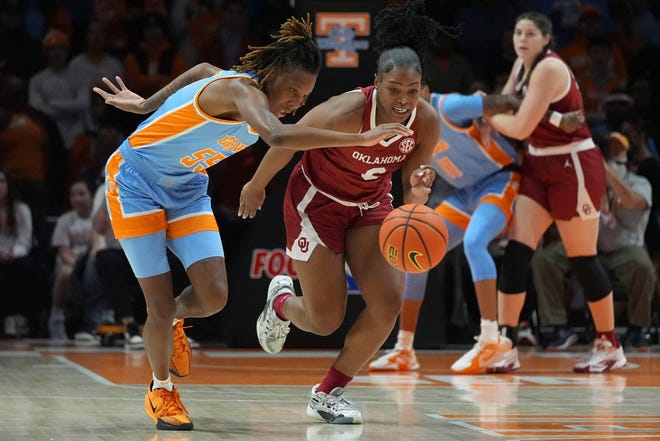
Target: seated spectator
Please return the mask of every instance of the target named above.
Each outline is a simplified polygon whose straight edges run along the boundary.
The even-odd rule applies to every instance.
[[[0,169],[0,288],[4,325],[4,331],[5,335],[20,336],[27,335],[37,322],[39,311],[38,305],[42,303],[39,297],[38,286],[35,276],[36,271],[29,255],[33,245],[32,217],[29,207],[23,202],[16,198],[15,190],[6,171]]]
[[[633,171],[637,174],[647,179],[650,183],[652,190],[652,199],[651,212],[648,225],[645,232],[645,241],[647,249],[656,267],[656,273],[659,280],[660,278],[660,161],[658,158],[657,148],[653,139],[648,136],[644,124],[638,120],[632,119],[623,123],[622,130],[629,138],[631,142],[630,157],[632,164]],[[660,294],[660,284],[658,287],[658,294]]]
[[[90,185],[86,181],[79,180],[70,185],[69,198],[72,209],[59,216],[52,236],[51,245],[57,249],[53,284],[51,298],[51,310],[48,322],[49,337],[54,340],[67,340],[65,309],[70,280],[78,259],[82,256],[88,255],[91,245],[92,222],[91,218],[92,204],[92,193]]]
[[[623,343],[636,348],[648,346],[649,341],[643,330],[650,325],[653,293],[655,288],[656,278],[654,267],[644,246],[644,232],[648,223],[651,204],[651,187],[647,179],[627,170],[627,154],[630,144],[628,138],[617,132],[612,132],[605,150],[607,190],[602,204],[598,242],[598,255],[612,280],[616,299],[623,295],[627,301],[627,315],[628,327]],[[565,313],[561,318],[561,297],[568,268],[568,261],[560,242],[539,248],[532,262],[532,268],[538,299],[540,317],[542,325],[554,325],[560,328],[566,324]],[[548,323],[553,318],[560,319]]]
[[[141,334],[141,324],[135,319],[138,314],[142,322],[146,317],[146,305],[137,280],[123,251],[111,228],[105,201],[104,185],[100,185],[97,190],[94,197],[92,244],[92,255],[100,286],[107,301],[113,307],[116,319],[125,327],[124,340],[125,347],[131,349],[138,349],[144,346]]]
[[[18,77],[9,75],[0,78],[0,167],[7,171],[12,177],[12,189],[30,208],[32,216],[32,225],[38,246],[44,251],[50,239],[46,226],[46,212],[48,196],[47,178],[48,158],[53,140],[37,115],[27,105],[27,89],[26,82]]]

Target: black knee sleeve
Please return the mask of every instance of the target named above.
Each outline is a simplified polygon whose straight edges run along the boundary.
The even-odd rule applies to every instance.
[[[612,290],[608,275],[597,256],[582,256],[569,258],[571,269],[581,284],[585,291],[585,297],[587,301],[592,302],[600,300],[608,295]]]
[[[527,290],[527,276],[530,263],[534,253],[533,249],[519,242],[511,240],[506,246],[500,272],[498,288],[503,294],[512,293],[519,293]]]

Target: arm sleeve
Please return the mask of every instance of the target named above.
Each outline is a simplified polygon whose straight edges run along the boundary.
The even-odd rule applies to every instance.
[[[473,119],[481,117],[483,114],[483,101],[481,96],[477,95],[471,95],[449,94],[443,100],[441,109],[442,115],[454,124],[464,127],[470,124]]]

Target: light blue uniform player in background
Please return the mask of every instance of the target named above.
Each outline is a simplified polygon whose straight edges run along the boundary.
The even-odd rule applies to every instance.
[[[453,373],[471,374],[484,372],[497,361],[494,356],[498,351],[499,345],[510,345],[510,341],[499,336],[497,320],[497,268],[488,248],[489,243],[505,231],[511,215],[513,201],[517,193],[520,179],[518,151],[508,140],[491,128],[481,117],[517,109],[519,102],[513,95],[489,95],[431,94],[427,93],[428,99],[440,115],[441,137],[435,149],[433,165],[437,174],[454,189],[447,198],[433,208],[444,218],[449,234],[448,251],[462,242],[473,280],[481,319],[481,331],[473,348],[451,366]],[[372,371],[402,371],[420,369],[413,347],[414,337],[421,305],[425,294],[428,277],[427,273],[406,274],[405,300],[400,317],[400,324],[396,347],[371,363],[369,367]],[[580,121],[583,117],[577,112],[563,119],[562,128],[572,131],[571,123]]]

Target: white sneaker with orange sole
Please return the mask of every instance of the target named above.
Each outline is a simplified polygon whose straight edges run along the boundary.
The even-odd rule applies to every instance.
[[[396,347],[369,364],[369,371],[411,371],[418,370],[420,366],[417,360],[414,349],[405,349]]]
[[[500,337],[500,344],[497,353],[493,358],[486,371],[489,373],[507,373],[520,368],[520,364],[518,356],[518,348],[513,346],[511,340],[506,337]]]
[[[497,340],[491,341],[485,340],[483,336],[475,337],[476,342],[472,349],[459,358],[451,367],[452,372],[458,374],[474,374],[485,373],[490,365],[499,360],[497,355],[500,354],[501,337],[499,335]],[[510,346],[502,349],[510,350]]]

